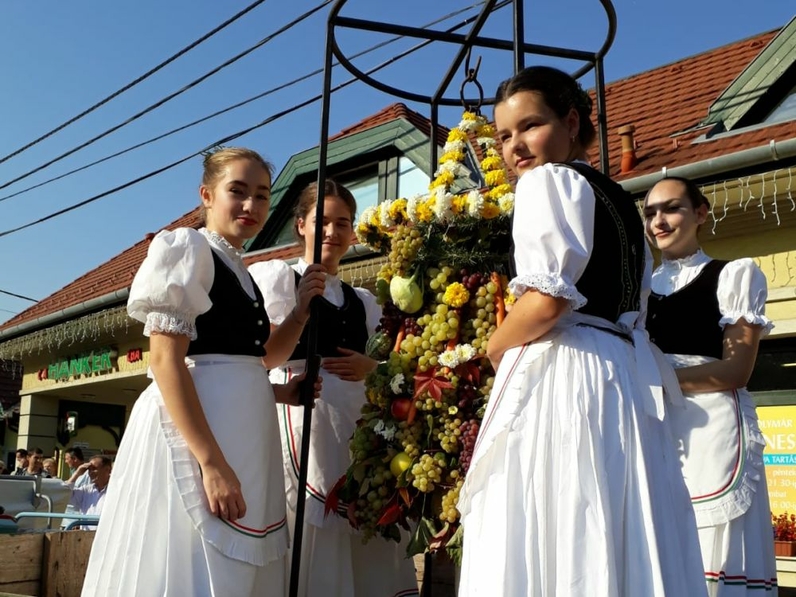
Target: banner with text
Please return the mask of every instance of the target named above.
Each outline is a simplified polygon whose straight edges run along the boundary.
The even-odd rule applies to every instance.
[[[784,512],[796,513],[796,404],[786,406],[762,406],[757,408],[760,427],[766,441],[766,448],[764,454],[764,461],[771,509],[774,514],[779,514]]]

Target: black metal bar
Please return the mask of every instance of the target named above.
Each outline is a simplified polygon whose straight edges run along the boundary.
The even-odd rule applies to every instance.
[[[335,23],[338,25],[380,33],[386,33],[450,43],[460,45],[466,42],[466,34],[458,34],[430,29],[424,29],[388,23],[383,23],[347,17],[337,17]],[[524,43],[520,46],[527,53],[588,61],[593,58],[595,52],[535,44]],[[470,42],[470,46],[513,51],[514,47],[513,41],[489,37],[474,36]]]
[[[595,72],[596,86],[595,93],[597,108],[597,128],[599,136],[600,168],[604,175],[609,175],[610,166],[609,161],[607,127],[607,118],[605,102],[605,88],[603,62],[603,58],[599,57],[595,60]]]
[[[299,577],[301,562],[307,476],[308,471],[315,381],[319,372],[320,360],[315,353],[317,345],[319,324],[317,301],[313,300],[308,325],[306,372],[306,377],[301,388],[301,402],[303,410],[302,434],[292,550],[289,589],[289,597],[299,597]],[[325,173],[328,150],[329,117],[331,97],[333,24],[328,21],[325,54],[317,180],[318,192],[315,215],[315,234],[313,250],[313,263],[317,264],[321,262],[323,231]]]
[[[513,13],[514,35],[514,70],[515,74],[524,68],[525,64],[523,46],[525,42],[524,37],[524,0],[513,0]]]
[[[453,78],[461,66],[462,62],[472,47],[471,42],[478,34],[483,27],[495,4],[495,0],[487,0],[483,8],[476,21],[469,32],[465,34],[465,38],[461,45],[448,70],[445,74],[439,87],[432,97],[432,103],[436,104],[445,93]]]
[[[437,129],[438,127],[438,104],[433,102],[432,101],[430,112],[431,127],[430,138],[430,153],[429,176],[430,180],[434,180],[434,176],[436,171],[438,156],[438,142],[439,142]]]

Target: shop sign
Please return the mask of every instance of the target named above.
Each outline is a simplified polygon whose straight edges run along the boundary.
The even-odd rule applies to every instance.
[[[757,408],[760,428],[765,438],[766,444],[764,455],[765,471],[769,494],[771,510],[774,514],[787,513],[796,513],[796,404],[786,406],[762,406]]]
[[[117,357],[117,350],[110,348],[95,350],[93,352],[63,359],[49,364],[46,370],[46,379],[58,381],[62,381],[83,376],[89,376],[95,374],[106,373],[113,370],[114,366],[114,362]]]

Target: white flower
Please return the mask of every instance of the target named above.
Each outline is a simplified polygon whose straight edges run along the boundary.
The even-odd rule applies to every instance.
[[[514,205],[514,200],[515,198],[514,193],[507,193],[500,197],[498,203],[500,209],[502,213],[509,214],[513,213]]]
[[[493,137],[478,137],[476,142],[485,149],[496,146],[496,143]]]
[[[385,429],[385,425],[384,421],[380,419],[373,428],[374,432],[380,435],[383,430]]]
[[[458,355],[455,350],[447,350],[438,356],[438,362],[439,364],[445,367],[452,368],[456,367],[459,363]]]
[[[394,226],[395,222],[391,218],[389,213],[392,202],[391,200],[385,200],[379,204],[379,219],[381,227],[387,229]]]
[[[390,384],[391,391],[395,394],[400,394],[403,385],[405,380],[403,373],[398,373],[391,379]]]
[[[442,187],[434,188],[435,200],[433,211],[438,221],[442,223],[448,222],[453,217],[452,206],[452,202],[453,196]]]
[[[469,344],[460,344],[455,347],[455,351],[457,355],[459,363],[463,363],[470,360],[476,356],[477,352],[473,346]]]
[[[407,216],[410,222],[414,223],[418,222],[417,208],[419,203],[423,200],[423,196],[419,195],[415,195],[407,200]]]
[[[371,221],[377,213],[377,206],[372,206],[365,209],[360,217],[360,221],[369,226]]]
[[[444,172],[450,172],[456,175],[457,168],[460,164],[457,162],[444,162],[440,164],[438,169],[437,174]]]
[[[463,152],[466,150],[466,146],[464,142],[458,140],[456,141],[448,142],[444,145],[442,153],[444,154],[453,151],[458,151]]]
[[[484,199],[480,192],[476,190],[468,192],[467,199],[467,208],[468,214],[472,217],[479,217],[483,207]]]
[[[394,438],[396,431],[396,427],[391,423],[390,426],[386,427],[380,434],[386,441],[390,441]]]
[[[475,120],[470,120],[464,119],[460,121],[460,122],[457,128],[468,133],[473,132],[481,125]]]

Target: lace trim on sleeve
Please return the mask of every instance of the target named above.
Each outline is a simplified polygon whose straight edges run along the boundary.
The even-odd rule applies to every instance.
[[[566,282],[560,275],[552,274],[539,274],[528,274],[519,276],[513,279],[509,285],[511,291],[518,298],[528,290],[533,289],[550,296],[564,298],[568,300],[573,311],[581,308],[586,305],[587,299],[577,290],[575,286]]]
[[[718,323],[723,330],[726,325],[731,325],[737,323],[740,319],[744,319],[748,323],[752,325],[757,325],[762,327],[761,337],[765,337],[773,329],[774,325],[770,319],[763,315],[752,312],[730,311],[723,316]]]
[[[150,336],[152,332],[161,333],[165,333],[188,336],[192,340],[196,340],[197,334],[195,324],[195,319],[185,314],[173,313],[150,312],[146,316],[144,331],[144,336]]]

